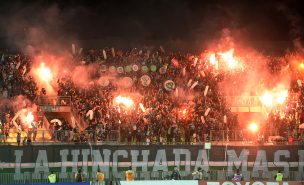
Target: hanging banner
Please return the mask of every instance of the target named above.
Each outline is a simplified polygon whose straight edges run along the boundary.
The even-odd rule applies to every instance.
[[[6,173],[15,173],[9,180],[21,182],[26,178],[25,172],[35,172],[39,175],[30,177],[34,179],[40,179],[42,174],[46,174],[50,171],[67,173],[74,172],[81,168],[86,175],[89,172],[96,172],[99,167],[105,173],[105,177],[109,178],[111,174],[116,175],[110,178],[117,177],[117,172],[124,172],[128,166],[132,166],[135,172],[148,171],[154,171],[159,174],[157,170],[160,169],[165,172],[174,168],[174,166],[180,167],[180,171],[185,171],[189,172],[200,167],[206,172],[209,171],[217,177],[227,178],[226,174],[234,175],[234,168],[240,168],[244,177],[244,181],[237,183],[244,185],[246,180],[257,179],[274,179],[273,170],[282,169],[285,179],[301,180],[303,176],[304,148],[300,145],[255,145],[245,144],[237,146],[231,145],[213,144],[211,150],[206,150],[203,144],[187,145],[182,144],[176,145],[161,145],[155,144],[147,146],[143,145],[103,145],[92,143],[92,145],[82,144],[42,145],[37,143],[30,146],[24,145],[19,146],[3,145],[0,148],[0,161],[1,177]],[[214,169],[219,169],[225,167],[225,174],[221,169],[218,174],[212,173]],[[256,180],[255,185],[261,185]],[[180,174],[186,176],[190,174]],[[229,185],[234,183],[224,183]],[[141,167],[138,165],[140,160]],[[176,182],[171,180],[170,182]]]
[[[171,91],[175,89],[175,84],[172,80],[168,80],[164,82],[164,87],[167,91]]]
[[[143,75],[140,79],[141,82],[144,87],[145,85],[145,87],[150,85],[151,81],[151,78],[147,75]]]

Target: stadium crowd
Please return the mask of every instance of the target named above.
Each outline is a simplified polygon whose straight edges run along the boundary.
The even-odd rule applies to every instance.
[[[58,78],[58,96],[71,96],[72,106],[78,117],[86,122],[82,129],[75,125],[52,123],[50,127],[54,132],[53,139],[60,140],[67,140],[71,139],[75,142],[85,142],[89,140],[101,141],[108,138],[112,130],[119,130],[121,141],[134,142],[156,142],[160,143],[185,142],[194,142],[205,141],[209,138],[210,130],[240,130],[237,115],[232,113],[224,98],[219,85],[225,78],[232,78],[239,79],[238,75],[230,75],[223,72],[215,73],[208,61],[198,60],[199,56],[177,53],[165,53],[162,48],[151,51],[145,51],[134,49],[124,52],[106,48],[102,50],[91,50],[78,54],[74,53],[73,60],[75,65],[88,66],[94,64],[96,67],[93,73],[88,74],[91,80],[84,85],[80,85],[72,78],[72,74],[67,74]],[[2,55],[0,70],[0,91],[2,95],[1,100],[8,99],[22,94],[34,102],[38,100],[38,94],[45,94],[45,92],[40,93],[35,82],[30,74],[32,60],[27,57],[19,54],[17,55]],[[277,130],[277,134],[283,136],[286,130],[293,132],[297,121],[297,115],[301,121],[304,117],[298,114],[304,101],[303,96],[304,87],[291,83],[290,92],[298,93],[297,101],[290,101],[290,110],[282,117],[280,112],[272,112],[269,117],[269,122],[266,126]],[[15,113],[10,106],[1,105],[0,142],[8,133],[12,127],[11,120]],[[129,107],[119,103],[115,103],[115,99],[119,94],[132,98],[135,104]],[[282,63],[269,62],[269,68],[275,73]],[[69,132],[60,131],[68,130],[72,133],[69,138]],[[242,70],[237,73],[246,73],[246,70]]]

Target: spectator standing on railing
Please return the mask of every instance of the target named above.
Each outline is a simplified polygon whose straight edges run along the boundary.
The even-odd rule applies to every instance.
[[[74,143],[78,143],[79,141],[79,134],[78,129],[74,128],[73,135],[73,141]]]
[[[33,133],[33,141],[36,141],[37,131],[38,126],[36,121],[34,121],[30,124],[32,125]]]
[[[5,135],[4,126],[1,122],[0,120],[0,143],[4,142],[5,144]]]
[[[17,145],[20,146],[21,138],[21,130],[18,129],[17,131],[16,142],[17,140]]]

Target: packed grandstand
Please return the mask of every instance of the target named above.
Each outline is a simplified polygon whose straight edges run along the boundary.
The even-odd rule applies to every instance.
[[[123,50],[111,48],[84,50],[73,45],[71,53],[63,57],[58,57],[44,53],[40,53],[35,56],[28,56],[21,53],[14,54],[5,52],[1,53],[0,79],[1,103],[1,121],[0,134],[1,142],[44,141],[75,142],[100,142],[112,139],[129,144],[136,143],[162,143],[166,144],[179,143],[197,143],[211,140],[234,140],[267,141],[271,137],[281,141],[302,142],[304,117],[302,112],[304,100],[303,94],[302,75],[304,71],[304,64],[300,54],[291,52],[282,56],[266,56],[253,51],[244,51],[233,48],[217,48],[213,50],[206,50],[199,54],[195,54],[176,52],[166,52],[163,47]],[[60,115],[60,111],[56,111],[56,107],[70,107],[69,115]],[[241,112],[247,112],[245,120],[240,118]],[[248,107],[247,111],[241,111],[239,107]],[[54,112],[50,116],[47,112]]]

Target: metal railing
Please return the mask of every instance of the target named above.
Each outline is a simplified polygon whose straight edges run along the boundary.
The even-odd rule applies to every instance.
[[[25,172],[21,174],[7,173],[0,173],[0,180],[1,184],[22,184],[43,183],[48,183],[47,177],[49,173],[43,173]],[[148,171],[144,172],[136,171],[135,174],[135,180],[171,180],[172,171]],[[247,171],[248,172],[242,172],[243,177],[246,182],[250,180],[255,181],[274,181],[276,171],[270,171],[266,173],[263,173]],[[233,177],[233,172],[229,172],[224,170],[212,170],[207,172],[203,171],[203,180],[226,180],[231,181]],[[111,181],[117,182],[125,179],[125,171],[120,171],[118,172],[113,172],[105,173],[105,184]],[[57,178],[57,182],[75,182],[75,172],[64,173],[58,172],[56,174]],[[300,181],[304,180],[304,175],[297,171],[291,171],[287,174],[284,174],[283,181]],[[96,182],[96,173],[90,172],[86,173],[83,173],[84,181],[87,182]],[[190,171],[180,171],[180,173],[182,180],[190,180],[193,178]]]
[[[211,130],[210,133],[210,140],[213,141],[244,141],[248,139],[244,138],[243,130]]]
[[[65,142],[65,143],[74,142],[73,138],[74,132],[73,130],[54,130],[50,129],[46,130],[42,130],[38,129],[37,131],[30,130],[21,132],[21,136],[20,145],[27,144],[27,139],[31,137],[31,142],[37,142],[41,143],[48,142],[52,142],[56,143]],[[84,137],[84,141],[79,141],[79,143],[86,142],[105,142],[125,144],[130,145],[134,144],[138,145],[157,144],[161,142],[152,140],[148,143],[145,141],[127,141],[126,136],[122,137],[119,130],[111,130],[107,131],[103,130],[101,133],[96,130],[83,130],[79,132],[79,137]],[[210,130],[210,142],[219,145],[228,142],[232,144],[235,143],[245,142],[248,144],[258,144],[270,142],[268,141],[259,142],[256,137],[243,137],[243,130]],[[203,141],[193,141],[187,142],[184,140],[184,136],[178,136],[182,139],[178,142],[172,141],[169,142],[165,137],[161,143],[162,144],[172,145],[179,144],[203,144],[208,141],[206,139]],[[17,129],[10,132],[9,136],[5,138],[6,143],[17,143]],[[272,141],[269,143],[282,145],[287,144],[300,144],[304,141],[294,141],[291,143],[287,141],[280,142]],[[3,140],[0,140],[0,144],[4,142]],[[249,134],[244,133],[245,136],[248,136]]]
[[[40,96],[38,97],[37,98],[37,104],[40,106],[71,106],[71,97],[69,96]]]
[[[71,130],[54,130],[48,129],[50,130],[39,130],[35,131],[31,130],[29,131],[23,131],[21,132],[20,145],[25,145],[29,144],[28,139],[30,139],[31,143],[40,142],[38,143],[51,142],[73,142],[73,138],[74,132]],[[120,138],[119,130],[112,130],[105,133],[102,136],[101,141],[108,142],[117,142],[121,139]],[[83,133],[85,138],[85,142],[97,142],[98,136],[97,138],[98,133],[94,130],[84,130]],[[2,140],[0,140],[0,144],[3,143],[14,143],[18,144],[17,141],[17,130],[13,130],[15,131],[10,132],[9,136],[5,138],[5,142]],[[82,132],[80,132],[79,136],[80,136]]]

